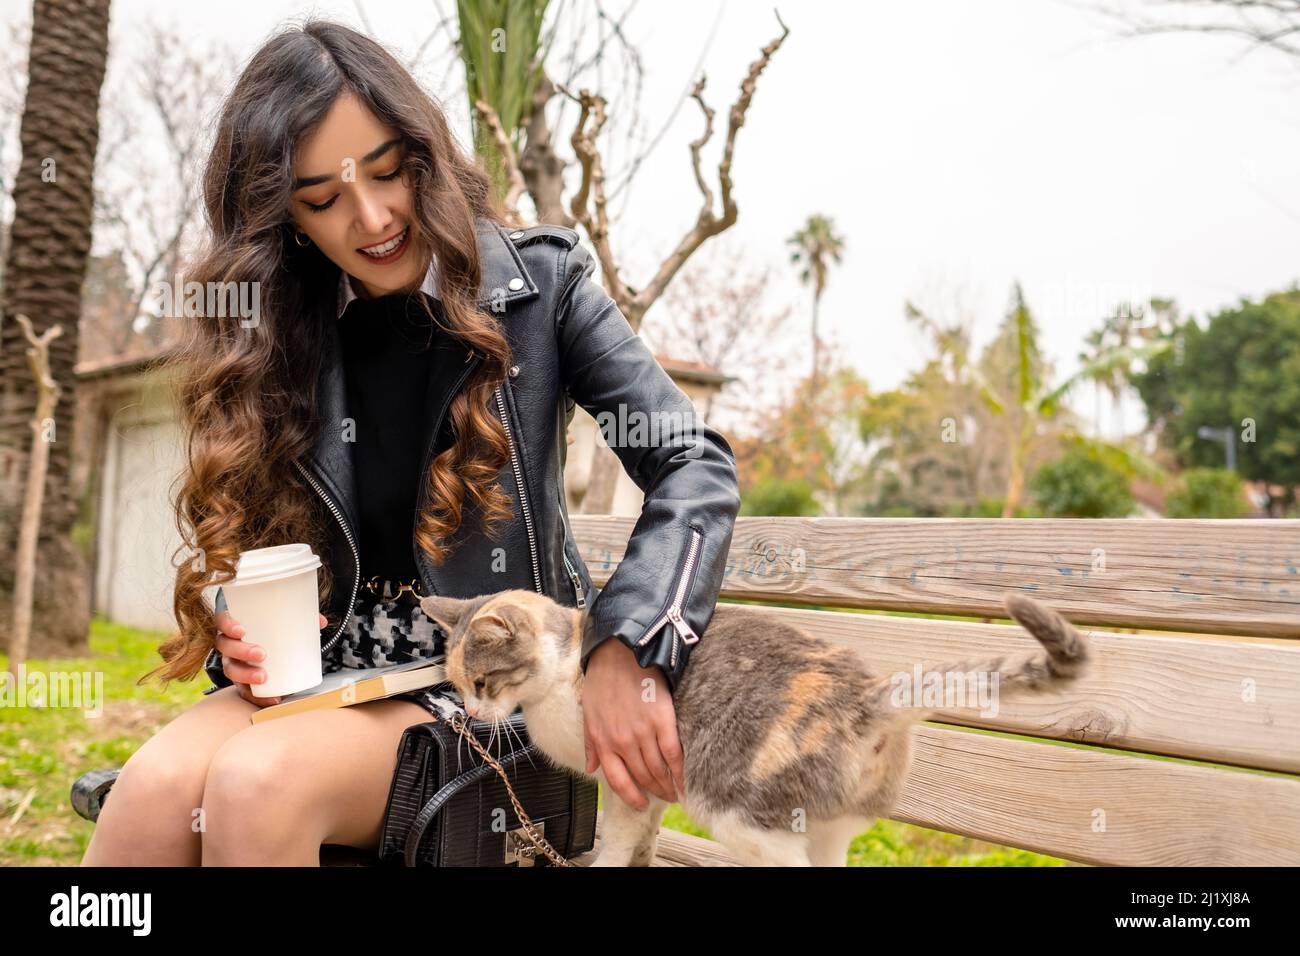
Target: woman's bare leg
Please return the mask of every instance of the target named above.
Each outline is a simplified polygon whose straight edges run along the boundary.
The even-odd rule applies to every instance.
[[[128,759],[107,797],[81,864],[85,866],[199,866],[201,859],[201,806],[208,766],[214,754],[232,737],[250,728],[250,715],[258,707],[240,698],[232,685],[207,695],[161,729]]]
[[[367,850],[377,849],[401,735],[407,727],[430,720],[428,710],[408,699],[387,699],[341,708],[297,714],[251,726],[229,739],[211,759],[202,798],[206,828],[202,839],[202,865],[279,865],[318,866],[321,844],[339,844]]]

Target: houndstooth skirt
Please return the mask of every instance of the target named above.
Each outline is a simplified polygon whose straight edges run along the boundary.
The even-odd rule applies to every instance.
[[[441,627],[425,614],[412,594],[406,592],[396,598],[359,595],[348,623],[338,641],[323,658],[323,671],[330,674],[341,669],[379,667],[422,659],[445,659],[446,636]],[[434,716],[447,719],[454,713],[463,711],[463,702],[450,681],[418,691],[397,695],[395,699],[406,699],[418,703]],[[395,584],[390,590],[386,583],[379,593],[387,594],[397,590]]]

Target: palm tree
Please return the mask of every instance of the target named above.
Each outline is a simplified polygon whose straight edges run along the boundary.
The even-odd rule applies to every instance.
[[[992,411],[1005,421],[1009,430],[1009,472],[1002,517],[1013,517],[1021,498],[1025,480],[1025,464],[1041,421],[1055,413],[1056,393],[1043,394],[1043,365],[1038,339],[1038,328],[1025,301],[1022,288],[1018,282],[1014,285],[1011,310],[1001,333],[1010,340],[1012,360],[1010,402],[1001,401],[989,382],[983,382],[982,396]]]
[[[1078,353],[1078,360],[1081,365],[1091,365],[1104,355],[1108,348],[1105,339],[1105,327],[1101,326],[1088,333],[1085,337],[1086,349]],[[1101,439],[1101,393],[1104,387],[1108,390],[1112,379],[1108,374],[1094,373],[1088,377],[1094,386],[1094,438]]]
[[[0,325],[0,376],[5,393],[0,410],[0,530],[0,599],[7,603],[13,593],[17,504],[23,497],[38,388],[27,367],[25,333],[12,316],[29,315],[37,335],[57,324],[64,330],[49,346],[50,376],[69,399],[75,394],[74,365],[77,357],[81,294],[91,243],[94,168],[99,136],[99,100],[108,52],[109,0],[34,0],[26,97],[20,130],[21,162],[14,184],[14,216],[7,255]],[[59,404],[43,438],[51,443],[36,558],[38,566],[32,612],[41,625],[32,647],[32,656],[86,649],[89,623],[88,579],[85,557],[72,542],[79,507],[72,491],[73,399]],[[6,606],[0,616],[6,644],[12,610]]]
[[[800,280],[805,284],[811,284],[813,292],[813,314],[812,333],[813,355],[810,393],[811,401],[815,404],[818,392],[818,375],[820,364],[820,344],[818,336],[818,322],[820,301],[826,287],[830,263],[840,264],[844,245],[842,238],[837,234],[832,220],[828,217],[818,214],[810,216],[804,226],[787,239],[787,244],[792,247],[791,264],[802,265]]]
[[[1108,325],[1112,332],[1114,347],[1118,354],[1126,353],[1130,349],[1131,343],[1139,336],[1145,314],[1143,307],[1125,305],[1118,308],[1108,319]],[[1122,400],[1126,383],[1125,368],[1116,366],[1113,370],[1108,388],[1111,394],[1118,418],[1120,439],[1125,433]]]
[[[531,106],[543,59],[541,29],[549,0],[458,0],[457,7],[459,31],[458,48],[465,68],[470,117],[473,125],[475,148],[492,174],[500,195],[512,209],[518,197],[509,198],[512,184],[508,181],[507,162],[492,130],[488,129],[477,106],[480,101],[490,107],[514,156],[518,156],[523,122]]]
[[[1043,421],[1055,416],[1066,394],[1081,381],[1107,381],[1138,358],[1145,358],[1169,346],[1167,339],[1136,346],[1128,344],[1138,335],[1139,322],[1131,309],[1117,310],[1116,316],[1108,321],[1108,328],[1123,342],[1100,350],[1096,356],[1088,357],[1081,368],[1059,385],[1053,387],[1044,379],[1038,340],[1038,330],[1026,302],[1020,284],[1015,284],[1012,300],[1012,307],[1003,330],[1012,354],[1010,401],[1002,400],[987,378],[980,374],[978,379],[981,396],[990,409],[1008,423],[1010,470],[1002,517],[1012,517],[1023,493],[1026,463]]]
[[[1098,387],[1097,399],[1098,438],[1100,434],[1100,392],[1103,388],[1109,395],[1118,421],[1121,438],[1125,432],[1122,401],[1134,361],[1148,357],[1168,344],[1161,342],[1161,331],[1168,327],[1176,309],[1172,300],[1152,298],[1149,307],[1155,322],[1147,322],[1148,307],[1142,305],[1122,304],[1106,317],[1103,323],[1084,338],[1089,350],[1080,353],[1079,360],[1090,369],[1085,377]]]

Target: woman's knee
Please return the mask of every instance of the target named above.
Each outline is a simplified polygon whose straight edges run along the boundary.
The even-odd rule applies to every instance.
[[[160,813],[170,814],[183,811],[189,820],[201,802],[206,772],[205,755],[171,747],[157,736],[146,743],[130,757],[120,771],[105,803],[105,814],[109,806],[157,821]]]
[[[309,839],[360,846],[372,843],[384,813],[399,741],[403,730],[426,714],[418,705],[405,701],[384,700],[349,708],[317,712],[256,725],[226,742],[210,760],[203,798],[208,840],[240,840],[256,835],[260,842],[271,844],[302,842]]]
[[[211,759],[205,781],[202,798],[206,836],[218,840],[229,834],[244,840],[261,835],[270,839],[282,832],[287,823],[306,819],[311,800],[310,768],[302,766],[299,753],[283,734],[260,732],[256,728],[227,740]]]
[[[214,752],[225,740],[248,725],[246,715],[240,715],[239,700],[218,699],[213,695],[181,714],[144,743],[124,764],[107,797],[96,828],[124,827],[155,833],[174,833],[181,827],[196,832],[210,760]]]
[[[201,816],[200,803],[203,786],[203,767],[168,754],[164,748],[150,748],[147,743],[126,762],[104,802],[82,865],[197,865],[200,843],[198,820]]]

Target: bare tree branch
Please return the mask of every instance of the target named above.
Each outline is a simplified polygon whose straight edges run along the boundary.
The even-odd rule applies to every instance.
[[[1120,23],[1126,30],[1124,35],[1132,37],[1180,33],[1198,33],[1234,36],[1248,41],[1250,45],[1241,55],[1266,47],[1300,59],[1300,3],[1293,0],[1148,0],[1142,11],[1110,4],[1095,4],[1088,8]]]
[[[515,225],[523,224],[519,217],[518,206],[519,200],[526,191],[526,184],[517,162],[514,150],[496,112],[486,100],[475,99],[475,108],[478,118],[493,140],[499,152],[507,179],[507,193],[504,199],[506,209],[513,219]]]
[[[764,408],[778,404],[784,373],[798,364],[793,360],[804,347],[804,336],[792,334],[790,319],[794,309],[788,304],[778,307],[769,305],[770,284],[776,270],[754,264],[752,251],[739,242],[723,238],[721,249],[693,257],[667,290],[661,306],[648,315],[640,333],[659,351],[675,359],[700,362],[734,378],[708,399],[701,415],[713,422],[720,410],[729,421],[728,431],[751,431],[758,426]]]
[[[545,107],[555,93],[555,88],[544,68],[539,73],[529,114],[525,121],[525,147],[518,164],[536,208],[538,221],[571,227],[575,224],[565,208],[563,200],[564,172],[567,164],[555,151],[550,127],[546,120]]]
[[[736,135],[743,124],[760,76],[790,31],[776,14],[782,33],[762,48],[761,55],[753,62],[740,86],[740,93],[729,112],[728,128],[718,171],[721,211],[715,213],[713,192],[705,180],[700,164],[700,150],[712,135],[713,110],[703,101],[704,79],[702,75],[691,92],[705,116],[705,129],[701,137],[690,144],[694,172],[703,201],[696,221],[661,264],[649,284],[638,292],[624,282],[611,246],[603,161],[596,143],[606,118],[606,99],[584,88],[576,94],[561,85],[559,90],[580,106],[580,116],[571,141],[582,172],[581,184],[569,204],[574,220],[584,226],[601,263],[605,285],[635,330],[649,307],[661,296],[675,274],[701,244],[730,227],[737,220],[738,208],[732,192],[732,172]]]
[[[160,327],[142,329],[135,325],[158,278],[171,280],[186,253],[186,243],[202,210],[197,198],[201,160],[208,132],[206,126],[229,79],[226,69],[234,54],[222,45],[193,49],[176,26],[148,25],[142,52],[129,64],[110,64],[110,75],[122,71],[121,78],[111,76],[104,100],[103,126],[97,163],[95,221],[98,238],[115,251],[102,262],[92,260],[91,269],[108,268],[113,255],[120,256],[126,275],[114,273],[111,280],[126,283],[129,292],[124,298],[100,297],[86,315],[83,343],[86,353],[99,357],[124,354],[143,331],[156,343],[167,331]]]
[[[613,177],[614,184],[608,191],[609,199],[614,200],[633,182],[640,167],[662,141],[684,103],[691,97],[695,85],[685,85],[677,101],[665,117],[657,133],[652,136],[644,149],[637,154],[623,173]],[[711,47],[722,19],[723,6],[719,6],[718,11],[709,33],[701,47],[696,62],[689,75],[703,75],[703,64]]]

